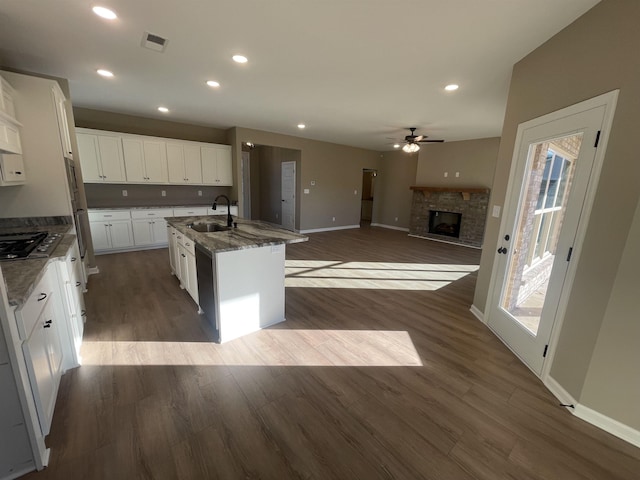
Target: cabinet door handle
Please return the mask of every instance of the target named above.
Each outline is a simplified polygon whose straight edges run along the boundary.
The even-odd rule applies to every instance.
[[[39,302],[46,299],[48,294],[44,293],[39,294],[42,295],[36,300]]]
[[[86,316],[86,310],[81,310],[80,316],[81,315],[82,317]]]
[[[71,260],[71,262],[74,262],[78,259],[76,257],[72,257]]]
[[[43,326],[43,328],[51,328],[52,320],[47,320]]]
[[[76,287],[79,287],[81,284],[81,282],[79,281],[76,282]]]
[[[181,256],[186,258],[186,255],[185,254],[181,254]]]

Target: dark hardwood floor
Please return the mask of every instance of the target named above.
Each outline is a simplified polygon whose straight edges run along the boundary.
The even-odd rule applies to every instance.
[[[312,234],[308,243],[287,246],[289,273],[286,295],[286,322],[223,345],[211,344],[212,332],[169,269],[166,249],[101,256],[96,259],[101,273],[90,278],[86,301],[88,313],[83,350],[84,366],[64,374],[48,445],[53,449],[48,469],[25,476],[30,479],[380,479],[558,479],[640,479],[640,450],[580,420],[563,409],[540,381],[469,312],[480,254],[477,250],[412,238],[401,232],[372,228]]]

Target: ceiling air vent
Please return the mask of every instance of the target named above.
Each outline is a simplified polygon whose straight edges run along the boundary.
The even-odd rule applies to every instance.
[[[168,40],[157,35],[145,31],[142,41],[141,45],[145,48],[159,52],[163,52],[165,50]]]

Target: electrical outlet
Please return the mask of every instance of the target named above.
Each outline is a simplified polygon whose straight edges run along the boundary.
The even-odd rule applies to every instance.
[[[280,218],[279,217],[279,215],[277,212],[275,215],[276,219]]]
[[[354,195],[357,195],[358,194],[358,190],[356,190],[358,189],[354,190]]]
[[[455,175],[456,179],[457,178],[460,176],[460,172],[456,172]]]
[[[335,222],[336,221],[336,217],[332,217],[332,221]]]
[[[448,177],[448,172],[444,172],[444,177]]]
[[[200,190],[199,189],[197,193],[201,198],[202,194],[202,191]]]
[[[398,217],[396,215],[395,219],[396,223],[398,221]]]
[[[306,188],[305,188],[303,192],[304,194],[308,194],[310,193],[310,189]]]
[[[494,205],[492,211],[492,216],[496,218],[498,218],[500,217],[500,213],[501,207],[497,205]]]
[[[312,180],[310,183],[311,186],[315,186],[316,184],[315,180]]]
[[[161,191],[161,196],[164,197],[166,197],[166,191],[164,190]]]
[[[128,194],[127,190],[122,189],[124,190],[122,190],[122,195],[123,197],[127,197],[128,195]]]

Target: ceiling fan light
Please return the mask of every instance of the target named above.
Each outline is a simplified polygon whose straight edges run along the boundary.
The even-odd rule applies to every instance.
[[[406,143],[402,148],[403,151],[407,153],[414,153],[419,151],[420,150],[420,146],[416,143]]]

